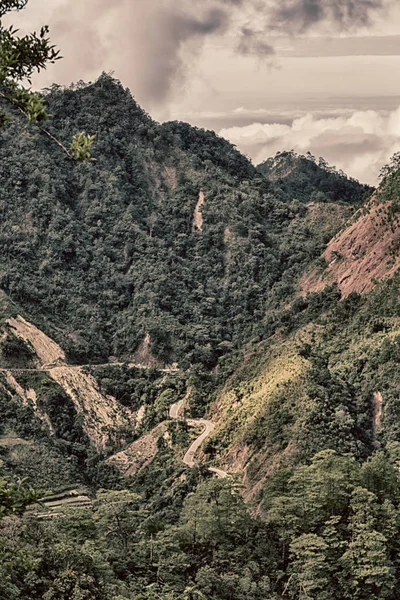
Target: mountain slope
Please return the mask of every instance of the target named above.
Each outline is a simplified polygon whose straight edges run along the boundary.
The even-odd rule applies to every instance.
[[[181,123],[155,124],[116,81],[104,75],[96,83],[65,89],[54,86],[46,97],[53,120],[48,129],[66,143],[79,128],[96,134],[95,163],[82,165],[68,160],[49,140],[17,116],[0,131],[0,243],[0,529],[0,598],[135,600],[212,598],[216,600],[397,599],[400,591],[400,426],[400,307],[397,262],[399,171],[389,174],[373,200],[356,213],[366,188],[301,156],[287,171],[265,176],[227,142],[213,134]],[[337,287],[342,274],[323,255],[346,250],[342,263],[349,269],[352,249],[360,248],[353,286],[364,280],[363,294]],[[376,256],[385,265],[383,281],[372,280],[363,256]],[[317,292],[300,292],[305,273],[321,283]],[[386,247],[393,254],[393,272],[387,269]],[[23,509],[45,491],[43,503]],[[373,234],[375,212],[381,244]]]
[[[300,280],[302,295],[289,305],[268,315],[264,321],[264,334],[247,346],[244,353],[245,359],[220,392],[211,413],[218,426],[205,452],[225,468],[243,474],[248,497],[257,497],[262,504],[262,490],[272,473],[307,460],[315,453],[329,448],[339,453],[350,453],[362,461],[382,447],[387,451],[400,441],[396,416],[399,410],[397,394],[398,379],[397,372],[400,308],[398,296],[400,263],[398,253],[400,235],[398,201],[400,172],[397,168],[386,178],[368,203],[353,215],[348,224],[328,243],[321,260],[308,269]]]
[[[88,165],[73,162],[35,128],[23,125],[18,116],[1,131],[0,242],[4,251],[0,258],[0,286],[25,314],[60,344],[71,363],[105,362],[111,357],[131,361],[145,339],[150,353],[160,364],[178,362],[185,368],[194,363],[211,370],[230,347],[237,348],[252,335],[268,306],[294,294],[296,281],[305,266],[320,254],[328,240],[352,211],[337,204],[336,217],[330,220],[323,231],[314,222],[315,208],[294,201],[265,179],[232,145],[213,134],[176,122],[159,125],[150,119],[120,84],[104,74],[95,84],[68,89],[53,87],[46,97],[53,118],[47,128],[64,143],[80,128],[96,135],[95,162]],[[192,226],[201,211],[201,228]]]
[[[304,292],[321,290],[327,284],[336,282],[344,297],[353,292],[364,293],[370,291],[374,286],[376,282],[393,276],[400,266],[400,259],[398,253],[400,238],[400,228],[397,199],[383,199],[382,194],[378,192],[365,207],[356,214],[349,226],[335,236],[328,245],[323,255],[327,263],[327,267],[322,273],[312,269],[309,273],[305,274],[301,282],[301,286]]]
[[[279,152],[274,156],[261,163],[257,168],[268,180],[274,182],[286,195],[304,202],[316,201],[323,202],[344,202],[354,204],[362,203],[371,193],[373,188],[366,185],[362,185],[357,181],[349,177],[341,171],[337,171],[334,167],[330,167],[322,157],[318,160],[310,153],[304,156],[298,154],[293,151],[285,152]]]

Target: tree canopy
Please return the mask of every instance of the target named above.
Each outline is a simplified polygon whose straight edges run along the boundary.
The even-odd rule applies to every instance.
[[[31,78],[35,73],[39,73],[49,65],[60,59],[60,51],[50,42],[48,25],[43,25],[38,33],[33,32],[23,36],[18,36],[18,30],[14,26],[6,27],[3,23],[3,17],[13,11],[21,11],[27,4],[28,0],[0,0],[0,126],[4,125],[10,117],[10,108],[22,112],[25,116],[29,123],[37,125],[41,131],[56,142],[70,158],[82,161],[87,161],[91,159],[91,149],[94,137],[81,131],[75,135],[69,149],[65,146],[40,125],[49,117],[44,96],[31,90]]]

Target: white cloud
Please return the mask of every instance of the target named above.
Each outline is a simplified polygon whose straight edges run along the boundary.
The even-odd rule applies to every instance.
[[[371,110],[357,111],[350,115],[330,118],[319,118],[311,114],[294,119],[290,125],[253,123],[247,126],[226,128],[219,131],[220,135],[226,138],[250,155],[255,162],[259,163],[280,151],[292,149],[300,153],[308,151],[317,156],[322,156],[332,164],[343,170],[349,175],[367,183],[376,184],[380,169],[400,147],[400,107],[389,114]]]

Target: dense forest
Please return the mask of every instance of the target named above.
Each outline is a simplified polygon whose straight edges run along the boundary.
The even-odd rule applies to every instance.
[[[347,176],[343,171],[339,171],[334,167],[330,166],[322,156],[318,159],[309,152],[305,156],[299,155],[293,151],[277,152],[277,154],[260,164],[257,168],[266,178],[272,181],[290,198],[305,202],[347,202],[355,204],[361,203],[370,195],[372,188],[366,185],[362,185],[356,180]]]
[[[256,168],[236,148],[213,133],[178,122],[158,124],[145,113],[119,82],[104,73],[95,83],[46,89],[44,101],[51,116],[46,129],[64,145],[80,130],[95,136],[92,162],[76,162],[16,112],[0,131],[0,244],[0,312],[2,328],[0,346],[0,598],[6,600],[368,600],[397,599],[400,593],[400,456],[399,401],[400,321],[399,276],[378,283],[367,295],[352,293],[343,299],[336,285],[300,295],[299,280],[310,266],[323,274],[327,261],[320,256],[332,237],[362,212],[373,190],[335,171],[322,161],[285,152]],[[69,389],[56,382],[47,369],[34,370],[37,358],[32,347],[12,330],[8,320],[20,313],[61,345],[69,365],[82,365],[83,373],[94,378],[101,393],[134,414],[145,408],[139,426],[122,429],[117,439],[101,450],[92,443]],[[197,433],[186,422],[168,419],[170,405],[186,400],[186,416],[212,418],[216,426],[190,469],[181,459]],[[109,457],[160,429],[155,456],[137,471],[123,475]],[[399,172],[392,164],[377,195],[390,204],[398,190]],[[230,476],[220,480],[208,470],[209,465],[222,465]],[[78,490],[82,502],[72,506],[62,502]],[[146,370],[128,363],[149,361]]]
[[[21,306],[59,340],[73,362],[106,362],[110,356],[129,359],[149,333],[152,353],[164,363],[179,362],[184,369],[195,363],[212,369],[228,347],[238,348],[252,333],[268,307],[288,299],[294,292],[296,279],[306,264],[320,255],[323,246],[349,214],[344,206],[342,218],[331,218],[323,228],[315,228],[313,211],[264,178],[235,148],[215,134],[176,122],[159,125],[151,120],[117,81],[104,74],[95,84],[67,89],[52,87],[46,95],[47,111],[53,115],[47,129],[65,144],[76,131],[84,128],[96,137],[93,163],[74,163],[33,126],[26,125],[17,114],[1,132],[0,240],[2,248],[0,286],[12,301]],[[202,231],[193,223],[200,192],[204,193],[202,212]],[[365,189],[357,183],[359,197]]]

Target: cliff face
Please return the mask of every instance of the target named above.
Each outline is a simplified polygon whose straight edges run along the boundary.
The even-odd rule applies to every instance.
[[[329,243],[324,255],[329,264],[328,270],[330,275],[337,283],[344,297],[352,292],[365,293],[371,290],[375,282],[388,277],[392,277],[400,266],[400,257],[398,253],[400,238],[400,227],[397,221],[389,225],[388,218],[393,202],[387,202],[383,204],[372,204],[367,213],[360,216],[355,223],[337,236]]]
[[[400,266],[399,248],[400,244],[400,225],[397,217],[396,200],[382,201],[376,195],[368,204],[355,215],[353,222],[330,241],[323,255],[327,263],[327,269],[321,274],[314,270],[306,274],[301,281],[301,287],[304,292],[311,292],[321,290],[328,284],[337,283],[344,298],[352,292],[363,294],[371,290],[376,283],[386,278],[391,278]]]

